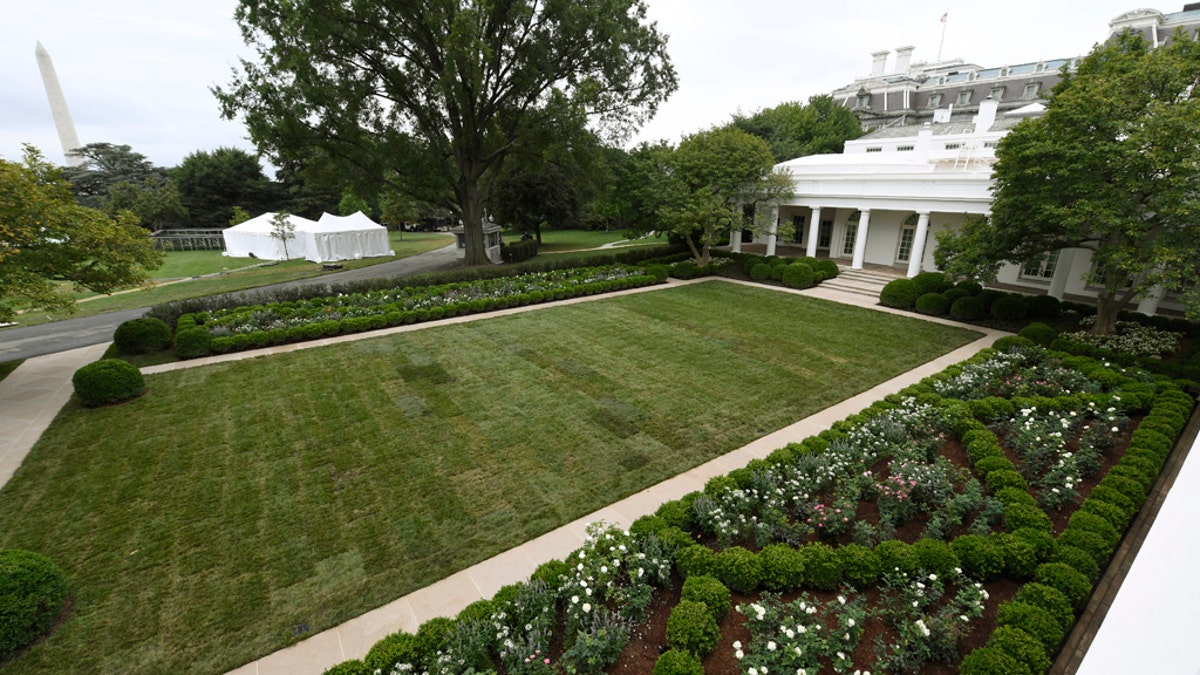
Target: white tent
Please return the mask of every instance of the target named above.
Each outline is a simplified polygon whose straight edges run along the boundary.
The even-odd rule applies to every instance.
[[[294,238],[286,240],[286,255],[283,241],[273,235],[274,229],[270,221],[277,215],[271,211],[226,229],[223,232],[226,248],[224,255],[232,257],[251,257],[268,260],[278,260],[303,258],[308,257],[304,232],[317,226],[317,222],[295,215],[288,215],[289,220],[294,226]]]
[[[303,235],[306,245],[306,257],[315,262],[322,262],[395,255],[391,249],[387,231],[385,227],[374,222],[362,212],[357,212],[352,215],[343,217],[325,213],[321,217],[314,228],[305,231]]]
[[[286,257],[290,259],[305,258],[316,263],[395,254],[390,250],[386,228],[375,223],[359,211],[352,216],[340,217],[325,213],[318,222],[290,214],[288,219],[294,226],[294,237],[286,242]],[[285,260],[284,242],[273,236],[274,230],[271,221],[276,214],[268,212],[225,230],[226,255],[233,257],[253,257],[270,260]]]

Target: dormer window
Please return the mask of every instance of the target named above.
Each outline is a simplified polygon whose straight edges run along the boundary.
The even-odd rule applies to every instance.
[[[931,95],[929,99],[929,108],[935,109],[939,107],[941,103],[942,98],[942,94],[938,93]]]
[[[972,92],[969,90],[963,90],[958,93],[957,102],[958,105],[965,105],[969,104],[971,100],[971,96]]]
[[[1033,82],[1035,83],[1027,83],[1024,88],[1023,95],[1023,99],[1030,100],[1037,98],[1039,91],[1039,83]]]
[[[1004,95],[1005,87],[995,87],[990,90],[988,97],[988,100],[1001,101]]]
[[[858,108],[866,109],[870,107],[870,94],[864,92],[859,94],[857,100],[857,104]]]

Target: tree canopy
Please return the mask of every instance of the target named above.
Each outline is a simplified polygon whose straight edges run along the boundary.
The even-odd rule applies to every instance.
[[[482,230],[482,211],[490,181],[510,153],[539,145],[557,129],[577,129],[585,118],[607,129],[627,132],[654,113],[659,103],[676,88],[676,77],[666,52],[666,38],[648,21],[643,0],[428,0],[410,3],[328,3],[315,0],[243,0],[236,13],[245,41],[257,50],[258,62],[242,61],[229,87],[215,89],[226,117],[243,116],[253,141],[273,159],[300,155],[334,165],[355,181],[382,183],[395,171],[394,186],[423,201],[445,205],[464,221],[468,264],[487,263]]]
[[[766,141],[777,163],[800,157],[816,154],[841,153],[846,141],[862,136],[863,131],[857,118],[849,109],[837,104],[830,95],[812,96],[804,105],[795,101],[782,103],[772,108],[764,109],[750,115],[736,114],[731,124],[736,127]]]
[[[1195,290],[1200,268],[1200,44],[1180,31],[1164,46],[1154,48],[1138,34],[1127,32],[1096,48],[1057,84],[1045,115],[1018,124],[998,143],[990,218],[971,222],[960,231],[939,235],[938,264],[949,272],[986,280],[994,277],[1001,263],[1027,263],[1066,247],[1091,250],[1093,265],[1090,282],[1099,286],[1097,332],[1111,332],[1118,311],[1157,285],[1168,291],[1188,291],[1187,300],[1193,311],[1200,307]]]
[[[75,289],[104,293],[145,282],[147,270],[161,265],[161,255],[153,249],[149,238],[132,213],[123,210],[111,217],[100,210],[78,205],[61,170],[47,163],[35,149],[27,146],[23,163],[0,160],[0,321],[11,321],[19,311],[36,308],[70,309],[74,304],[70,296],[62,291],[63,282]]]
[[[227,226],[233,215],[233,206],[239,206],[254,214],[272,210],[284,198],[283,191],[266,177],[257,158],[242,149],[223,147],[212,151],[196,151],[185,157],[181,164],[172,170],[171,175],[177,185],[184,206],[190,214],[190,223],[196,227],[220,228]]]
[[[774,171],[775,161],[765,141],[734,127],[713,129],[688,136],[666,158],[666,166],[656,187],[662,198],[658,211],[659,221],[667,230],[686,241],[698,264],[708,264],[711,247],[735,230],[740,231],[745,225],[743,208],[754,205],[756,216],[751,229],[765,230],[774,224],[771,207],[792,194],[793,186],[791,175]]]
[[[69,183],[80,204],[91,207],[100,207],[102,200],[109,197],[112,186],[123,183],[138,186],[148,181],[164,181],[167,177],[167,169],[154,166],[145,155],[133,151],[131,146],[103,142],[88,144],[69,153],[83,160],[79,166],[63,168],[63,176]]]

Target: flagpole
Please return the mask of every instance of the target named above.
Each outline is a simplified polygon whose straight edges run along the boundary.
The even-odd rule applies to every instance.
[[[943,24],[943,29],[939,45],[939,49],[938,53],[937,62],[940,63],[942,59],[942,54],[944,42],[948,20],[948,10],[944,14],[941,20]]]

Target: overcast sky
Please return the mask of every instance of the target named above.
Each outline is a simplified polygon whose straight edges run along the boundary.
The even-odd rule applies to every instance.
[[[986,67],[1082,55],[1107,36],[1109,20],[1140,5],[1121,0],[1009,0],[1002,2],[934,0],[852,0],[844,3],[809,0],[648,0],[650,15],[670,37],[668,48],[680,80],[679,89],[634,140],[670,139],[726,122],[738,109],[747,112],[828,92],[870,72],[872,51],[915,45],[913,61],[936,61],[945,27],[943,59],[960,58]],[[52,58],[81,142],[127,143],[159,166],[175,166],[191,152],[229,146],[255,151],[239,122],[222,120],[210,87],[227,83],[238,58],[252,56],[232,18],[236,0],[87,0],[8,0],[0,25],[0,158],[19,160],[23,142],[37,146],[53,163],[64,161],[34,53],[39,39]],[[1171,0],[1174,5],[1149,5],[1167,13],[1181,11],[1184,0]]]

